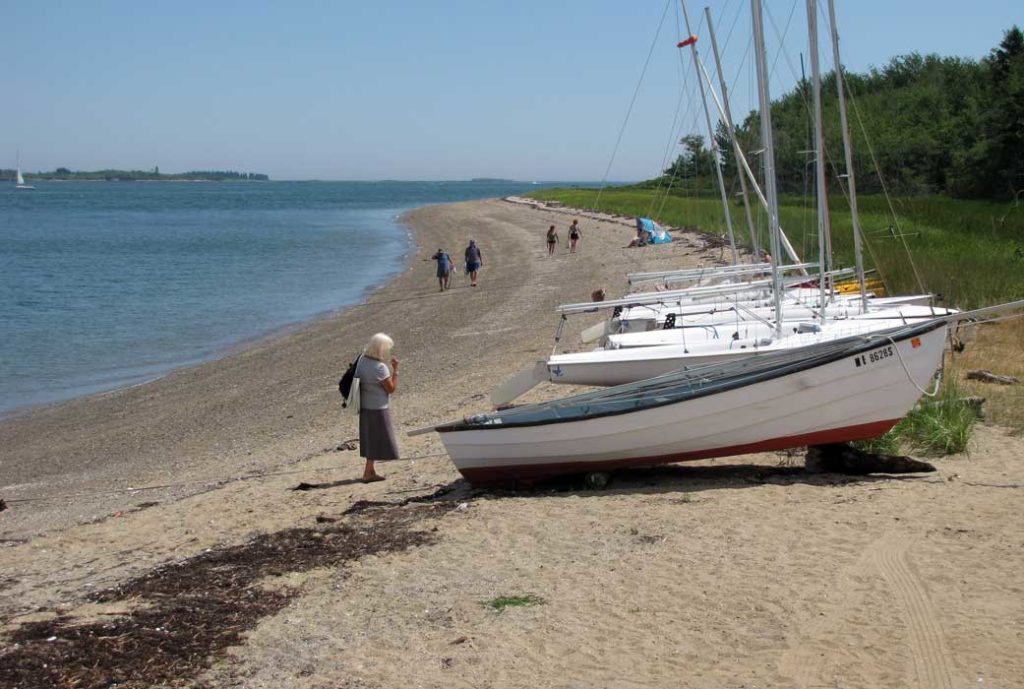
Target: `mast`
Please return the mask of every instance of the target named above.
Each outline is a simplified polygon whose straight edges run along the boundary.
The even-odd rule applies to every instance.
[[[818,43],[817,6],[816,0],[806,0],[807,21],[808,25],[810,58],[812,79],[812,93],[814,109],[814,141],[816,190],[819,254],[822,275],[827,271],[826,262],[828,258],[826,240],[826,220],[828,213],[826,196],[825,159],[822,114],[821,88]],[[825,319],[826,287],[824,277],[819,280],[821,319]]]
[[[696,49],[696,36],[692,34],[685,0],[680,0],[687,32],[690,38],[680,43],[679,47],[689,44],[697,75],[697,81],[699,86],[706,123],[709,135],[709,148],[714,158],[714,165],[718,182],[732,256],[732,263],[735,265],[739,263],[729,205],[721,167],[721,158],[710,115],[703,81],[700,77],[700,59]]]
[[[742,151],[738,150],[738,160],[750,183],[761,205],[767,210],[768,203]],[[803,263],[780,226],[780,241],[785,251],[794,263]],[[726,116],[723,107],[713,89],[710,94],[719,111],[720,116],[724,119]],[[712,83],[711,79],[701,63],[701,71],[710,88]],[[738,147],[738,142],[734,136],[733,141],[734,145]]]
[[[839,111],[843,143],[853,230],[855,258],[855,265],[859,283],[861,298],[861,313],[865,312],[867,308],[867,300],[864,271],[862,244],[862,235],[859,216],[851,144],[848,124],[843,72],[839,50],[839,41],[834,4],[834,0],[828,0],[831,37],[839,102]]]
[[[773,271],[772,276],[776,323],[776,336],[782,336],[782,296],[781,273],[779,269],[780,248],[777,186],[771,116],[771,105],[768,87],[768,72],[763,30],[763,21],[761,0],[751,0],[751,4],[755,51],[755,59],[760,109],[761,133],[764,149],[763,158],[765,190],[767,199]]]
[[[754,254],[753,264],[761,261],[762,256],[757,235],[753,221],[753,215],[750,208],[746,178],[739,162],[743,155],[735,134],[735,129],[731,113],[726,82],[721,64],[720,55],[709,7],[705,7],[704,10],[720,85],[724,115],[722,119],[725,123],[730,139],[733,145],[745,214]]]

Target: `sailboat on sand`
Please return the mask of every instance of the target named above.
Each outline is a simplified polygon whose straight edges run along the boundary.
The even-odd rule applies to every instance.
[[[613,469],[864,439],[884,433],[904,417],[922,395],[935,395],[928,389],[942,363],[949,323],[974,319],[1000,310],[1024,308],[1024,301],[963,313],[950,313],[913,324],[831,338],[813,344],[717,364],[682,368],[651,378],[548,402],[505,408],[413,431],[410,435],[437,431],[456,468],[474,485],[533,480],[568,473],[605,472]],[[771,127],[760,0],[751,0],[767,176],[771,232],[778,233]],[[773,269],[776,300],[781,296],[781,272]],[[808,0],[808,13],[816,12],[814,0]]]

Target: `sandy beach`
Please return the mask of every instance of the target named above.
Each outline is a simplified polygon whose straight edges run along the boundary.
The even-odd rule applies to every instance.
[[[302,687],[1024,687],[1023,441],[993,426],[979,426],[970,455],[937,460],[938,473],[911,477],[807,475],[800,456],[754,455],[624,472],[598,492],[568,480],[521,492],[473,490],[461,480],[434,434],[400,438],[404,459],[381,465],[386,482],[361,485],[355,419],[341,410],[336,379],[373,332],[392,334],[403,373],[392,411],[403,432],[484,409],[491,388],[551,349],[559,303],[585,301],[597,287],[620,295],[628,271],[684,267],[720,257],[697,235],[678,235],[671,245],[627,250],[631,221],[492,200],[419,208],[405,218],[419,246],[402,275],[355,306],[303,328],[145,385],[48,407],[0,421],[0,555],[0,686],[73,686],[52,661],[44,670],[35,659],[94,644],[119,667],[122,686]],[[485,263],[478,288],[457,275],[450,291],[439,294],[430,255],[440,246],[459,259],[469,237],[481,246]],[[566,227],[577,216],[585,231],[578,254],[566,252]],[[557,223],[564,243],[548,258],[543,232]],[[530,597],[525,605],[496,610],[485,604],[500,597]],[[550,385],[531,392],[531,400],[566,394]],[[577,343],[582,321],[570,323],[563,341]],[[101,686],[102,665],[79,686]]]

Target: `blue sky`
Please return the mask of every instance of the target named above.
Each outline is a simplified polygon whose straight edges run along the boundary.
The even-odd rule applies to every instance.
[[[631,180],[655,176],[681,132],[700,130],[692,65],[682,62],[676,46],[679,3],[665,0],[188,2],[163,3],[0,0],[0,167],[12,166],[19,147],[25,169],[151,168],[157,165],[165,172],[210,168],[268,172],[274,179],[467,179],[482,176],[537,180]],[[1024,25],[1024,10],[1018,0],[837,0],[843,58],[849,70],[883,64],[893,55],[917,51],[974,58],[985,56],[1013,24]],[[737,75],[732,108],[738,119],[749,109],[752,97],[751,62],[742,59],[750,42],[749,3],[745,0],[686,3],[694,23],[710,3],[721,44],[729,37],[725,60],[730,81]],[[767,39],[773,62],[782,46],[772,80],[774,94],[793,86],[800,51],[806,52],[806,21],[803,0],[767,0],[766,5],[781,35],[792,12],[792,22],[782,42],[769,23]],[[651,45],[655,45],[615,158],[611,157]],[[823,42],[823,66],[832,65]]]

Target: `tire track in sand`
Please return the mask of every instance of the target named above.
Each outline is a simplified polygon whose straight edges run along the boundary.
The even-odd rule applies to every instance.
[[[908,630],[908,640],[916,677],[916,686],[926,689],[952,689],[953,684],[948,651],[937,612],[919,578],[907,564],[907,553],[910,543],[910,538],[887,534],[872,549],[872,559],[899,601],[904,611]]]
[[[953,684],[948,651],[935,608],[919,579],[907,565],[907,552],[912,540],[889,532],[868,546],[860,558],[838,575],[835,590],[846,592],[831,615],[813,621],[803,629],[799,645],[791,647],[781,659],[780,670],[793,679],[795,686],[805,689],[820,686],[834,666],[834,660],[829,652],[821,650],[821,643],[835,637],[837,620],[847,611],[856,608],[863,598],[863,592],[851,585],[853,578],[875,571],[880,573],[898,601],[907,626],[908,644],[914,667],[914,685],[923,689],[952,689]]]

